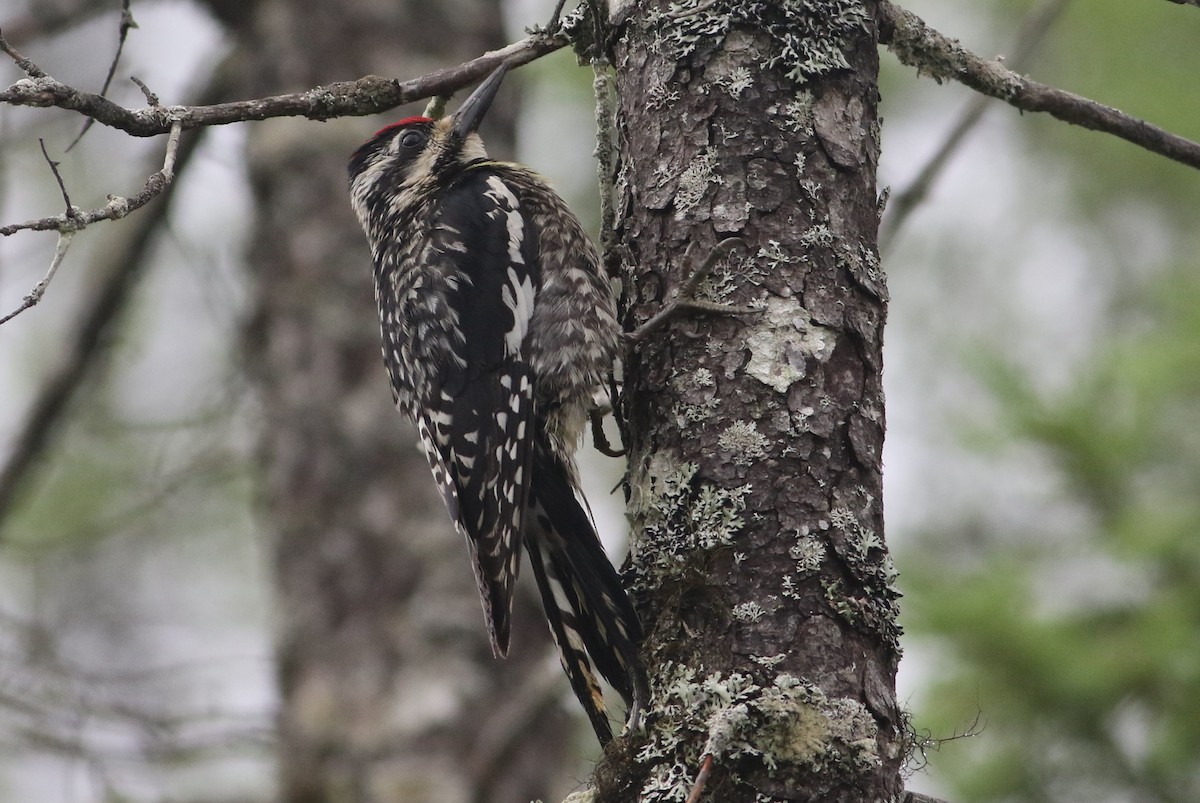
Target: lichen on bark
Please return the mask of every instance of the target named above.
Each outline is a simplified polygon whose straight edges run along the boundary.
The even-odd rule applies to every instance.
[[[648,634],[645,653],[655,688],[644,732],[631,734],[611,751],[597,773],[599,801],[684,800],[706,751],[716,759],[705,799],[736,802],[779,799],[886,800],[899,796],[903,724],[893,688],[898,655],[894,575],[883,537],[881,466],[883,419],[881,348],[887,286],[876,253],[877,69],[872,4],[848,0],[635,2],[624,6],[606,54],[615,69],[612,266],[623,284],[623,320],[630,329],[652,316],[695,270],[692,257],[731,235],[749,246],[719,263],[701,287],[701,297],[758,310],[747,316],[688,314],[631,354],[625,362],[622,409],[628,429],[632,579]]]

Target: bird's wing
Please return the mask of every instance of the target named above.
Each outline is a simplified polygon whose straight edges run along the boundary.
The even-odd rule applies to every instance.
[[[520,559],[523,514],[526,508],[530,471],[529,428],[534,424],[534,379],[528,364],[526,337],[536,298],[536,235],[501,175],[486,168],[468,171],[441,196],[434,211],[430,252],[425,258],[440,274],[435,282],[446,294],[444,330],[454,333],[430,398],[424,401],[424,420],[418,423],[426,452],[450,512],[469,543],[494,651],[499,656],[508,651],[512,597]]]

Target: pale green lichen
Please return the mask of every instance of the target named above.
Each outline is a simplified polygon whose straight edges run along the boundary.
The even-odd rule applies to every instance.
[[[678,87],[672,88],[663,83],[656,83],[650,87],[647,93],[647,99],[646,104],[649,109],[657,111],[662,109],[679,101],[682,95]]]
[[[897,623],[899,592],[895,585],[898,573],[881,537],[874,527],[869,526],[874,497],[864,492],[860,509],[856,512],[857,505],[837,504],[829,512],[829,526],[841,535],[832,539],[837,554],[844,562],[857,586],[867,590],[865,594],[849,594],[845,583],[840,580],[823,582],[823,590],[831,606],[850,624],[875,630],[888,643],[897,648],[900,629]]]
[[[692,209],[697,206],[710,185],[714,183],[720,184],[724,182],[715,172],[715,157],[710,151],[706,150],[696,156],[680,176],[674,200],[676,220],[680,220]]]
[[[766,611],[758,602],[750,601],[734,606],[732,610],[734,617],[742,621],[749,622],[757,622],[765,615]]]
[[[698,403],[682,405],[680,409],[683,415],[684,422],[694,424],[706,421],[713,417],[719,405],[719,400],[715,396],[711,396]]]
[[[727,301],[736,288],[733,278],[730,274],[723,272],[719,274],[711,273],[702,280],[698,288],[696,296],[702,300],[723,303]]]
[[[806,375],[806,364],[809,357],[823,363],[831,356],[836,342],[836,332],[812,322],[809,313],[791,300],[773,297],[767,299],[753,331],[745,341],[750,354],[746,367],[747,374],[783,394],[797,381]]]
[[[651,458],[645,469],[632,478],[629,514],[633,524],[633,587],[642,590],[656,589],[665,579],[685,574],[694,563],[696,554],[731,545],[744,523],[742,516],[750,490],[749,484],[734,488],[723,488],[695,479],[699,467],[693,462],[678,463],[662,452]]]
[[[723,76],[717,80],[717,84],[725,89],[733,98],[738,99],[748,89],[753,85],[753,76],[749,68],[742,64],[733,68],[728,75]]]
[[[760,458],[765,456],[770,442],[768,438],[761,433],[753,423],[745,421],[735,421],[726,428],[718,437],[717,445],[720,450],[728,453],[735,464],[740,465],[750,465]]]
[[[832,525],[840,529],[848,531],[858,526],[858,520],[851,511],[843,507],[835,507],[830,512],[830,520]]]
[[[761,246],[756,255],[756,260],[765,263],[765,269],[770,273],[776,273],[782,265],[792,264],[798,261],[785,252],[781,242],[776,240],[768,240],[767,245]]]
[[[848,624],[856,627],[864,624],[861,614],[861,606],[848,597],[844,583],[839,579],[833,580],[822,580],[821,585],[826,601],[835,612]]]
[[[738,287],[746,285],[761,286],[768,270],[772,269],[771,261],[762,259],[761,249],[757,254],[745,252],[732,252],[718,262],[700,283],[697,293],[698,298],[727,304]],[[705,348],[715,356],[724,355],[724,345],[714,339]],[[782,252],[782,247],[778,242],[772,241],[782,259],[788,259]],[[763,303],[757,299],[750,302],[750,307],[757,308]]]
[[[850,68],[845,51],[849,37],[865,30],[868,17],[861,0],[681,0],[672,4],[668,13],[651,13],[646,21],[656,38],[655,45],[678,60],[686,58],[706,42],[718,47],[734,29],[763,30],[770,38],[769,52],[761,65],[767,70],[781,69],[794,83],[801,84],[812,77]]]
[[[653,769],[644,783],[639,797],[639,801],[662,803],[677,801],[681,803],[686,800],[691,783],[691,770],[679,762],[671,764],[657,764]]]
[[[815,411],[812,407],[807,405],[797,410],[790,411],[789,418],[789,426],[788,431],[791,436],[797,437],[809,431],[809,422]]]
[[[819,539],[806,533],[799,534],[795,542],[789,549],[789,554],[795,563],[797,573],[802,576],[813,574],[819,570],[827,555],[825,544]]]
[[[777,122],[780,128],[791,133],[800,134],[806,137],[811,136],[814,126],[814,116],[813,107],[814,97],[811,92],[801,91],[793,98],[781,104],[774,104],[766,109],[771,119]]]
[[[758,665],[770,668],[776,666],[786,660],[787,655],[782,653],[770,656],[760,656],[754,655],[750,656],[750,660]]]
[[[678,424],[683,428],[690,424],[699,423],[710,419],[715,413],[720,403],[714,390],[715,380],[710,370],[702,367],[693,372],[679,375],[673,379],[672,383],[680,398],[679,411],[682,417]]]
[[[814,684],[783,672],[764,685],[747,675],[735,673],[697,678],[695,671],[668,663],[653,679],[655,706],[647,713],[646,739],[635,760],[656,765],[637,798],[642,803],[685,800],[694,782],[693,773],[704,755],[710,755],[731,773],[734,784],[740,782],[737,769],[739,758],[757,761],[771,776],[781,778],[822,773],[852,775],[877,765],[877,725],[863,704],[848,698],[831,698]],[[761,659],[768,664],[778,663],[777,656]]]
[[[829,247],[833,245],[835,241],[835,237],[827,225],[823,224],[816,224],[804,232],[800,238],[800,243],[808,249],[816,247]]]

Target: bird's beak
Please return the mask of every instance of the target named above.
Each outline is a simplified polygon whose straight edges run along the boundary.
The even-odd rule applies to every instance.
[[[482,82],[460,107],[454,115],[453,130],[455,136],[461,140],[477,129],[496,94],[508,69],[508,64],[502,63]]]

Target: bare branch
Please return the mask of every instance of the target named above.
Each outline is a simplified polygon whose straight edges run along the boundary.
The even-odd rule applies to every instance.
[[[21,304],[14,310],[0,318],[0,326],[40,302],[50,282],[56,273],[64,258],[76,231],[72,229],[67,229],[60,232],[50,267],[42,278],[23,299]]]
[[[45,73],[28,59],[19,52],[0,34],[0,50],[10,57],[24,73],[32,79],[39,79],[45,77]]]
[[[907,187],[894,195],[880,229],[880,248],[886,250],[894,242],[898,232],[913,213],[927,197],[930,190],[967,137],[978,125],[987,109],[991,106],[989,99],[982,95],[974,95],[941,144]],[[1008,62],[1013,70],[1023,69],[1043,42],[1045,35],[1072,0],[1044,0],[1041,4],[1030,11],[1022,21],[1016,39],[1014,49]]]
[[[48,444],[56,424],[63,416],[70,400],[85,379],[93,374],[104,362],[101,357],[110,340],[105,335],[111,323],[123,308],[143,264],[153,238],[169,211],[174,181],[163,190],[163,202],[152,206],[133,220],[123,242],[90,269],[97,277],[82,309],[76,313],[78,323],[58,359],[42,383],[11,443],[7,459],[0,467],[0,529],[38,459]],[[178,147],[172,167],[173,173],[183,172],[198,144],[201,133]],[[219,95],[219,91],[210,87],[203,97]]]
[[[130,80],[140,88],[150,107],[159,107],[161,104],[160,100],[156,94],[150,90],[148,86],[139,78],[131,75]]]
[[[99,96],[105,96],[110,86],[122,54],[129,30],[138,26],[132,15],[130,4],[130,0],[122,0],[122,5],[117,47],[102,86],[99,92]],[[83,137],[95,122],[93,118],[88,118],[84,123],[79,133],[73,141],[64,150],[68,153]],[[152,106],[157,104],[151,103]]]
[[[700,769],[694,782],[691,792],[688,797],[686,803],[699,803],[704,791],[714,763],[714,759],[712,753],[706,753],[703,757]]]
[[[167,133],[176,122],[185,130],[201,127],[292,116],[323,120],[346,116],[362,116],[382,112],[403,104],[439,95],[448,95],[484,77],[503,61],[517,67],[558,50],[568,43],[564,34],[535,34],[499,50],[493,51],[459,65],[445,68],[404,82],[371,75],[353,81],[328,84],[304,92],[204,106],[158,106],[135,110],[123,107],[99,95],[78,90],[54,79],[18,53],[0,35],[0,49],[16,61],[29,76],[0,91],[0,103],[40,107],[55,107],[75,111],[102,124],[139,137],[147,137]]]
[[[1200,144],[1171,133],[1144,121],[1090,99],[1027,79],[994,61],[984,59],[966,50],[962,45],[929,27],[916,15],[885,0],[879,3],[880,41],[888,46],[901,62],[929,74],[936,80],[955,80],[986,95],[1000,99],[1023,111],[1042,112],[1069,123],[1116,136],[1148,150],[1200,170]]]
[[[50,158],[43,139],[39,138],[39,145],[44,158],[49,166],[58,185],[65,204],[65,212],[60,216],[59,235],[51,265],[44,276],[23,299],[21,304],[15,310],[0,318],[0,326],[40,302],[50,282],[58,270],[75,234],[83,226],[79,226],[79,210],[72,204],[64,181],[58,169],[59,163]]]
[[[9,236],[21,230],[44,231],[63,231],[69,228],[79,229],[103,220],[116,220],[143,206],[163,191],[173,178],[173,168],[182,126],[177,122],[170,130],[163,167],[155,173],[148,177],[142,189],[130,198],[110,195],[107,203],[102,207],[81,211],[75,208],[74,213],[31,220],[0,227],[0,236]]]
[[[70,199],[63,179],[58,170],[59,162],[52,160],[47,151],[44,140],[45,139],[39,138],[39,145],[44,158],[48,164],[57,182],[66,207],[66,214],[69,218],[76,211]]]

